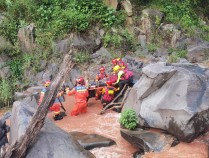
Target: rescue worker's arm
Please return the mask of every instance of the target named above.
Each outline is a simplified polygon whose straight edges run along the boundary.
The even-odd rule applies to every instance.
[[[118,88],[113,87],[115,92],[119,90],[119,86]]]
[[[120,80],[122,76],[124,73],[124,71],[119,71],[117,76],[117,80],[114,84],[113,82],[113,85],[117,84]]]
[[[105,88],[102,88],[102,94],[105,94]]]
[[[62,91],[58,93],[57,96],[57,97],[61,97],[63,95],[64,91]]]
[[[95,80],[96,82],[99,81],[99,75],[97,73]]]
[[[67,93],[69,96],[73,94],[75,94],[76,91],[74,87],[72,90],[71,90]]]

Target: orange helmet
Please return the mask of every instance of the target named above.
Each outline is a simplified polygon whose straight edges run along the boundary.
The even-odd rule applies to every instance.
[[[113,85],[112,84],[112,82],[110,81],[106,81],[106,84],[109,86]]]
[[[47,87],[52,83],[50,82],[52,81],[48,80],[46,82],[45,80],[44,86]]]
[[[105,71],[105,69],[106,68],[102,67],[98,70],[103,71]]]
[[[79,84],[85,85],[84,84],[84,78],[82,77],[80,77],[76,79],[76,83]]]

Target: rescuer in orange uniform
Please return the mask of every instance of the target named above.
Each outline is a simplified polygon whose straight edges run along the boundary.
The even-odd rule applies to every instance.
[[[105,68],[103,66],[99,69],[100,73],[97,74],[96,77],[95,81],[98,81],[108,77],[108,76],[105,71]]]
[[[55,121],[58,120],[64,119],[63,118],[63,116],[59,113],[61,113],[60,109],[60,105],[59,103],[55,103],[50,107],[50,111],[54,111],[54,115],[53,117]],[[44,83],[45,88],[43,89],[42,90],[40,96],[40,98],[38,104],[39,106],[43,100],[45,93],[48,89],[49,85],[50,87],[51,82],[52,81],[49,80],[45,81],[45,85]],[[63,92],[58,93],[57,97],[59,97],[63,94],[62,93]]]
[[[103,66],[98,70],[101,72],[96,75],[96,80],[95,78],[97,88],[95,94],[95,100],[98,100],[99,99],[101,95],[102,87],[99,87],[98,83],[99,85],[98,81],[99,81],[108,77],[108,76],[105,71],[105,68]]]
[[[88,95],[88,90],[86,89],[85,82],[83,77],[79,77],[81,78],[76,79],[76,88],[75,86],[72,90],[68,91],[70,90],[67,91],[66,89],[66,92],[69,96],[73,94],[75,95],[75,98],[76,102],[70,114],[72,116],[76,116],[80,114],[81,113],[86,113],[87,111],[87,98],[89,94]]]
[[[45,88],[44,87],[41,91],[40,97],[38,103],[39,106],[43,100],[45,93],[48,89],[48,88],[51,83],[50,79],[49,81],[48,79],[47,82],[46,80],[44,84]]]

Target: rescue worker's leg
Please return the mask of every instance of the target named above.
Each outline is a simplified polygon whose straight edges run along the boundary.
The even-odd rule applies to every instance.
[[[79,109],[80,113],[86,113],[87,111],[87,103],[85,102],[79,104]]]
[[[57,113],[54,115],[54,120],[57,121],[55,120],[59,120],[63,119],[63,116],[59,113],[61,112]]]
[[[70,114],[72,116],[77,116],[79,113],[79,103],[76,103],[73,108]]]
[[[55,121],[58,120],[64,119],[63,118],[63,117],[60,113],[60,104],[56,103],[54,104],[50,107],[51,112],[52,111],[54,111],[54,116],[53,117]]]
[[[96,90],[95,96],[95,100],[97,100],[101,98],[102,88],[104,87],[98,87]]]

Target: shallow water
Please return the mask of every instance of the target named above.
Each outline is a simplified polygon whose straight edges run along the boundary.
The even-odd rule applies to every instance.
[[[90,150],[97,158],[132,158],[134,152],[138,150],[126,141],[126,140],[121,137],[120,132],[120,126],[119,122],[120,114],[113,111],[109,111],[102,115],[98,115],[102,108],[100,101],[96,101],[92,98],[89,100],[87,113],[76,116],[70,116],[69,114],[71,109],[74,104],[74,96],[65,96],[66,100],[63,105],[64,105],[67,111],[67,115],[64,119],[59,121],[55,121],[56,124],[63,129],[68,132],[72,131],[76,131],[85,133],[90,134],[94,133],[113,139],[117,144],[109,147],[97,148]],[[209,135],[209,131],[208,133],[200,137],[191,143],[181,143],[174,147],[170,148],[169,146],[166,150],[159,153],[155,152],[145,153],[144,158],[208,158],[208,151]],[[52,119],[53,112],[48,115]]]
[[[63,104],[67,111],[67,116],[63,119],[59,121],[55,121],[56,124],[63,129],[68,132],[73,131],[77,131],[89,134],[95,133],[112,139],[116,142],[116,145],[113,145],[109,147],[95,148],[91,150],[90,151],[98,158],[132,158],[133,153],[138,150],[121,137],[120,132],[120,126],[119,122],[120,114],[113,111],[109,111],[102,115],[99,115],[100,110],[101,112],[102,107],[100,101],[95,101],[95,99],[91,98],[88,103],[88,106],[87,113],[76,116],[70,116],[69,114],[71,109],[74,104],[74,99],[73,95],[72,97],[67,95],[66,100]],[[51,119],[53,114],[52,112],[48,115]]]

